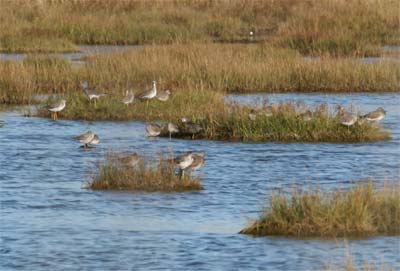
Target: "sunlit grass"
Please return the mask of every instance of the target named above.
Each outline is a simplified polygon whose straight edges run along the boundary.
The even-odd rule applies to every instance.
[[[308,192],[304,193],[300,192],[295,192],[289,197],[282,194],[275,194],[270,198],[268,206],[263,210],[259,218],[248,227],[242,230],[241,233],[259,236],[268,235],[279,235],[301,237],[363,237],[377,235],[396,235],[400,234],[399,226],[400,224],[400,199],[399,194],[400,190],[398,185],[394,187],[386,187],[379,189],[375,188],[371,182],[363,185],[358,185],[347,191],[337,191],[329,194],[318,191]]]
[[[79,91],[79,81],[89,81],[89,84],[103,92],[107,92],[115,96],[121,95],[125,92],[127,85],[132,84],[136,92],[146,90],[152,80],[157,80],[159,89],[182,90],[207,89],[223,93],[280,92],[316,92],[339,93],[370,92],[400,92],[400,67],[394,63],[385,62],[372,64],[365,64],[353,59],[336,59],[330,58],[306,59],[291,50],[276,49],[262,45],[188,44],[184,45],[157,46],[108,55],[88,57],[86,65],[80,68],[73,68],[66,60],[42,57],[30,57],[22,62],[4,61],[0,62],[0,102],[16,104],[29,103],[34,101],[33,97],[38,93],[53,94],[69,94]]]
[[[257,1],[234,0],[230,1],[147,1],[141,0],[79,1],[29,1],[20,0],[16,1],[0,1],[0,20],[5,23],[0,24],[0,50],[7,51],[25,50],[29,51],[64,50],[72,48],[69,43],[82,44],[160,44],[185,43],[194,41],[207,42],[271,42],[277,46],[290,47],[306,54],[360,55],[372,55],[379,54],[379,47],[388,44],[400,44],[399,35],[398,4],[395,0],[345,1],[340,0],[330,1],[304,1],[300,0],[278,1],[271,0]],[[256,34],[252,40],[249,35],[250,30]]]

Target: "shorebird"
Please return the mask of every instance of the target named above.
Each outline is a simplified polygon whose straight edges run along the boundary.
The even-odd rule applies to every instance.
[[[157,94],[156,81],[153,81],[152,83],[152,87],[151,89],[138,94],[137,97],[142,100],[146,100],[146,108],[148,105],[149,100],[155,98]]]
[[[198,152],[200,153],[195,153],[191,156],[193,157],[193,161],[191,165],[190,164],[190,169],[193,170],[197,170],[201,168],[205,163],[205,153],[203,152]]]
[[[146,130],[148,134],[150,137],[154,137],[158,136],[161,132],[161,128],[160,125],[154,123],[150,123],[146,125]]]
[[[135,95],[134,97],[134,95],[132,91],[131,90],[127,91],[129,90],[126,90],[126,94],[124,98],[122,100],[123,103],[128,106],[129,104],[133,103]]]
[[[53,120],[57,120],[58,118],[58,112],[62,111],[65,108],[66,104],[66,100],[59,100],[61,101],[57,101],[47,106],[46,105],[46,110],[47,109],[52,112],[52,116]]]
[[[343,125],[348,127],[348,128],[356,123],[358,119],[358,116],[354,114],[346,112],[344,114],[343,112],[339,118],[340,123]]]
[[[187,152],[186,154],[179,156],[174,159],[174,161],[179,168],[180,168],[181,174],[181,178],[184,178],[184,170],[190,167],[192,164],[194,160],[193,157],[193,153],[191,152]]]
[[[123,165],[127,167],[135,167],[138,163],[140,160],[140,158],[138,154],[136,153],[134,153],[132,154],[120,157],[117,158],[119,162]]]
[[[86,149],[88,148],[88,144],[94,139],[95,135],[92,131],[87,131],[87,132],[79,136],[76,136],[75,139],[76,140],[84,144],[84,146],[82,146]]]
[[[313,113],[309,110],[308,110],[305,112],[300,114],[299,116],[303,121],[307,122],[311,120],[313,116]]]
[[[190,121],[189,122],[187,118],[182,118],[181,120],[184,126],[184,132],[192,135],[192,139],[194,139],[195,134],[196,134],[200,133],[202,129],[200,125],[193,123],[195,122]]]
[[[170,95],[171,95],[171,92],[168,90],[164,90],[166,91],[162,91],[158,92],[157,96],[156,96],[158,100],[162,101],[163,102],[164,102],[168,100]]]
[[[95,145],[99,144],[100,140],[99,136],[96,134],[95,134],[93,138],[88,144],[91,145]]]
[[[254,121],[256,120],[256,111],[255,109],[251,109],[249,114],[248,115],[249,120]]]
[[[380,107],[374,111],[370,112],[363,116],[361,117],[368,121],[375,122],[380,122],[386,115],[386,111],[381,107]]]
[[[169,124],[168,122],[168,126],[169,138],[171,139],[172,134],[177,133],[179,133],[179,129],[178,126],[170,122]]]
[[[91,102],[92,99],[94,99],[94,103],[96,107],[96,100],[97,100],[101,97],[107,95],[103,93],[99,93],[93,89],[90,89],[87,82],[83,82],[82,84],[81,82],[81,86],[87,97],[88,97],[90,102]]]

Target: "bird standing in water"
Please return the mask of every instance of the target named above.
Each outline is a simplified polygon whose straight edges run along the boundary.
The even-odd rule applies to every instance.
[[[66,104],[66,100],[59,100],[61,101],[57,101],[47,106],[46,109],[47,109],[52,112],[52,116],[53,120],[57,120],[58,118],[58,112],[62,111],[65,108]]]
[[[85,145],[82,146],[86,149],[88,148],[88,144],[94,139],[95,135],[92,131],[87,131],[87,132],[79,136],[76,136],[74,139]]]

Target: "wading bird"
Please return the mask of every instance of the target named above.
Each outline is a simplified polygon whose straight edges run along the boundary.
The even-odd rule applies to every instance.
[[[122,100],[123,103],[128,106],[130,104],[134,102],[134,97],[135,97],[132,91],[130,90],[128,91],[127,89],[125,97]]]
[[[386,115],[386,111],[381,107],[380,107],[374,111],[370,112],[363,116],[361,117],[368,121],[375,122],[379,122],[384,119]]]
[[[95,145],[99,144],[100,140],[99,136],[96,134],[95,134],[93,138],[88,144],[91,145]]]
[[[157,96],[157,99],[163,102],[165,102],[170,98],[168,97],[172,94],[171,93],[169,90],[164,90],[166,91],[161,91],[157,94],[156,98]]]
[[[88,144],[94,139],[95,135],[92,131],[88,131],[83,134],[79,136],[76,136],[74,139],[78,141],[83,144],[85,144],[82,146],[86,149],[88,148]]]
[[[96,105],[96,100],[97,100],[101,97],[107,95],[104,93],[100,93],[93,89],[90,89],[87,82],[83,82],[82,84],[81,82],[81,86],[86,95],[89,99],[90,103],[91,102],[93,98],[94,102],[95,107]]]
[[[193,153],[192,158],[193,156],[193,161],[191,165],[190,166],[190,170],[197,170],[201,168],[205,163],[205,154],[204,152],[200,152],[198,153]],[[190,173],[191,175],[191,172]]]
[[[136,153],[132,153],[134,154],[125,155],[127,156],[122,156],[117,158],[120,164],[121,163],[123,166],[128,167],[134,167],[139,163],[140,159],[139,155]]]
[[[161,126],[157,124],[153,123],[150,123],[146,125],[146,130],[149,136],[152,137],[157,137],[161,132]]]
[[[58,112],[62,111],[65,108],[66,104],[66,100],[62,100],[55,102],[47,106],[46,105],[46,110],[47,109],[52,112],[52,116],[53,120],[57,120],[58,118]]]
[[[168,122],[168,126],[167,129],[168,127],[169,137],[171,141],[171,138],[172,134],[179,133],[179,129],[178,126],[170,122],[169,124]]]
[[[191,152],[187,152],[186,154],[179,156],[174,159],[175,164],[178,166],[180,170],[180,174],[181,178],[184,178],[184,171],[191,166],[194,160],[193,157],[193,153]]]
[[[137,97],[141,100],[146,100],[146,108],[147,108],[149,100],[153,99],[157,94],[156,81],[153,81],[152,83],[152,87],[151,89],[138,94]]]
[[[192,139],[194,139],[194,136],[202,131],[202,130],[201,126],[193,122],[188,120],[188,119],[184,117],[181,120],[184,126],[184,132],[187,134],[191,134]]]

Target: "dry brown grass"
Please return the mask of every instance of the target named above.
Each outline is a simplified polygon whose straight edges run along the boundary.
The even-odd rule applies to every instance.
[[[355,0],[311,1],[295,0],[277,1],[273,0],[255,1],[238,0],[222,1],[195,0],[175,1],[116,0],[102,1],[95,0],[61,1],[46,0],[40,1],[16,0],[5,0],[0,2],[0,51],[62,51],[75,49],[72,44],[158,44],[185,43],[193,41],[250,42],[249,33],[252,29],[256,33],[254,41],[272,42],[278,46],[290,47],[307,54],[362,55],[379,54],[379,47],[386,44],[399,44],[398,2],[394,0]]]
[[[79,81],[88,80],[91,86],[118,96],[124,94],[127,84],[132,83],[136,91],[144,91],[152,80],[157,80],[159,89],[184,90],[208,89],[223,92],[239,92],[243,93],[258,92],[343,92],[347,93],[362,92],[400,92],[400,67],[394,63],[365,64],[353,59],[339,59],[325,58],[308,60],[290,50],[276,49],[262,45],[191,44],[187,45],[157,46],[111,55],[89,57],[86,65],[78,69],[73,69],[66,60],[41,57],[31,57],[21,62],[0,62],[0,103],[30,103],[36,93],[59,94],[80,92]]]

